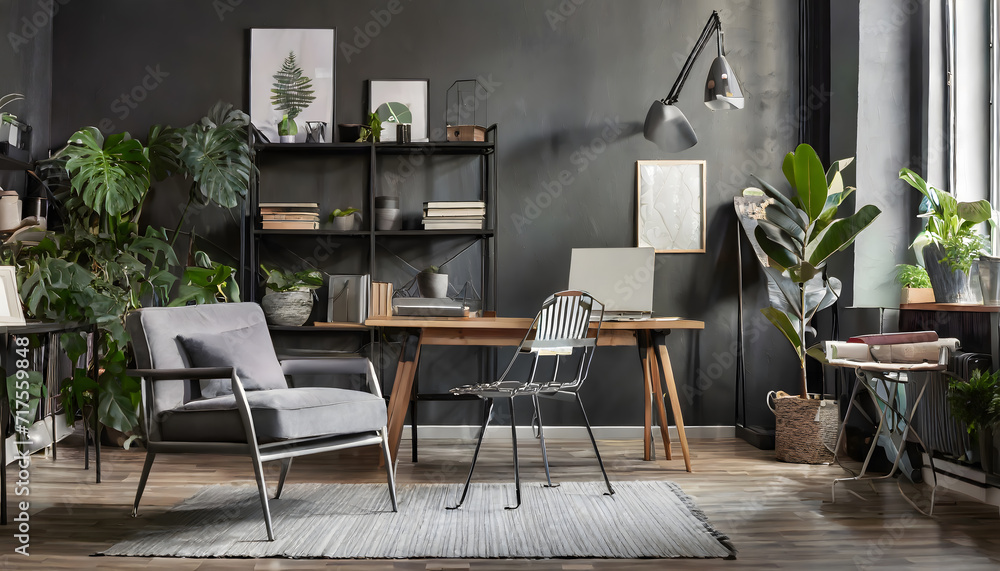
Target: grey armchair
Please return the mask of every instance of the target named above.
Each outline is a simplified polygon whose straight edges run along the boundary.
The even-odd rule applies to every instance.
[[[387,444],[386,408],[372,363],[364,357],[277,360],[261,308],[252,302],[167,308],[144,308],[130,313],[125,324],[131,335],[138,369],[131,373],[142,380],[141,414],[147,452],[132,511],[134,518],[156,454],[165,453],[198,453],[248,455],[252,461],[269,541],[274,539],[262,462],[280,460],[282,465],[274,499],[279,499],[293,457],[365,445],[382,445],[392,508],[397,510],[393,468]],[[368,391],[323,387],[290,388],[285,375],[325,375],[330,374],[364,375]]]

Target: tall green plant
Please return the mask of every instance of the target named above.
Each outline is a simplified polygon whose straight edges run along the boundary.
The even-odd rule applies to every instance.
[[[811,146],[802,144],[784,158],[782,170],[792,189],[791,197],[787,197],[766,182],[756,177],[770,201],[755,231],[755,239],[769,258],[769,267],[764,268],[770,281],[769,296],[772,306],[761,310],[767,319],[779,329],[796,351],[800,362],[801,377],[800,392],[804,399],[807,395],[805,341],[807,332],[816,333],[808,324],[817,312],[833,304],[839,297],[842,285],[839,279],[828,276],[825,266],[832,255],[847,248],[861,231],[869,225],[882,212],[876,207],[868,204],[846,218],[836,218],[840,206],[855,188],[844,186],[841,172],[853,159],[838,160],[825,171],[819,158]]]
[[[923,195],[919,216],[925,220],[925,228],[915,239],[913,244],[934,243],[943,247],[945,261],[952,271],[962,271],[968,274],[972,264],[986,244],[986,238],[976,231],[976,226],[984,222],[994,223],[994,212],[988,200],[961,202],[949,193],[927,184],[925,180],[909,168],[902,168],[898,176]]]
[[[293,135],[297,133],[295,118],[315,100],[311,79],[307,77],[297,63],[295,54],[292,50],[284,61],[280,70],[273,75],[274,81],[271,91],[272,95],[271,101],[275,108],[285,114],[284,118],[279,126],[279,133],[285,135]]]

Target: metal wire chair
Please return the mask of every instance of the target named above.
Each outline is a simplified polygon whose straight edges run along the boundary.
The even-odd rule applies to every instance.
[[[452,393],[476,395],[485,400],[484,415],[469,474],[458,504],[447,509],[457,509],[463,504],[467,495],[486,429],[492,416],[494,399],[505,398],[510,405],[516,499],[517,503],[505,509],[515,509],[521,505],[521,498],[514,405],[514,398],[530,395],[533,402],[548,486],[553,487],[547,457],[539,401],[540,397],[574,402],[578,404],[608,490],[607,495],[614,494],[596,443],[591,426],[578,392],[587,376],[600,331],[600,319],[603,315],[604,305],[588,293],[580,291],[562,291],[551,295],[543,304],[507,367],[497,381],[453,388]],[[520,355],[529,356],[531,360],[527,381],[512,380],[507,377]],[[578,356],[578,362],[572,379],[562,381],[557,379],[561,359]],[[544,380],[535,380],[541,358],[551,358],[554,362],[551,376]],[[591,318],[595,313],[597,325],[592,338],[588,336]]]

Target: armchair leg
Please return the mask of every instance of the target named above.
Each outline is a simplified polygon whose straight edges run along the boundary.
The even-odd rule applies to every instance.
[[[459,509],[462,505],[467,495],[476,464],[485,432],[492,414],[493,406],[493,398],[487,398],[484,404],[484,413],[482,425],[475,450],[470,470],[459,502],[454,506],[445,507],[450,510]]]
[[[604,495],[612,495],[615,493],[610,482],[602,460],[597,445],[596,440],[593,434],[591,426],[581,399],[578,392],[576,395],[576,400],[582,413],[589,436],[591,441],[601,470],[607,486],[608,493]]]
[[[547,454],[544,435],[544,430],[542,417],[540,409],[540,403],[537,395],[532,395],[535,411],[538,421],[538,433],[540,441],[543,460],[547,481],[546,487],[558,487],[560,484],[553,484],[550,475],[550,471],[549,464],[547,460]]]
[[[271,516],[269,510],[268,499],[266,485],[263,474],[263,470],[258,451],[256,445],[251,445],[251,459],[254,469],[259,492],[260,500],[264,516],[267,534],[269,541],[274,541],[274,536]]]
[[[287,458],[282,460],[281,461],[281,470],[277,487],[276,492],[274,499],[279,499],[281,494],[286,477],[291,465],[293,458]]]
[[[382,432],[382,447],[387,475],[389,491],[393,512],[398,512],[395,483],[394,472],[394,467],[389,449],[388,434],[387,427],[383,427]]]
[[[132,518],[137,517],[137,509],[146,484],[155,457],[155,453],[151,451],[147,451],[147,453],[134,501],[132,513]]]
[[[516,505],[512,506],[506,506],[505,509],[517,509],[521,504],[521,495],[518,458],[516,430],[515,414],[514,409],[514,400],[512,396],[508,399],[511,415],[511,423],[512,445],[514,466],[516,501]]]

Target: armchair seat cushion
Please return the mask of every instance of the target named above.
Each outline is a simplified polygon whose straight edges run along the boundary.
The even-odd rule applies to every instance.
[[[308,387],[245,391],[259,444],[295,439],[352,434],[381,430],[387,422],[386,406],[383,399],[368,392],[334,388]],[[234,395],[229,395],[194,400],[180,407],[163,412],[160,416],[161,440],[166,441],[209,442],[247,442]]]

